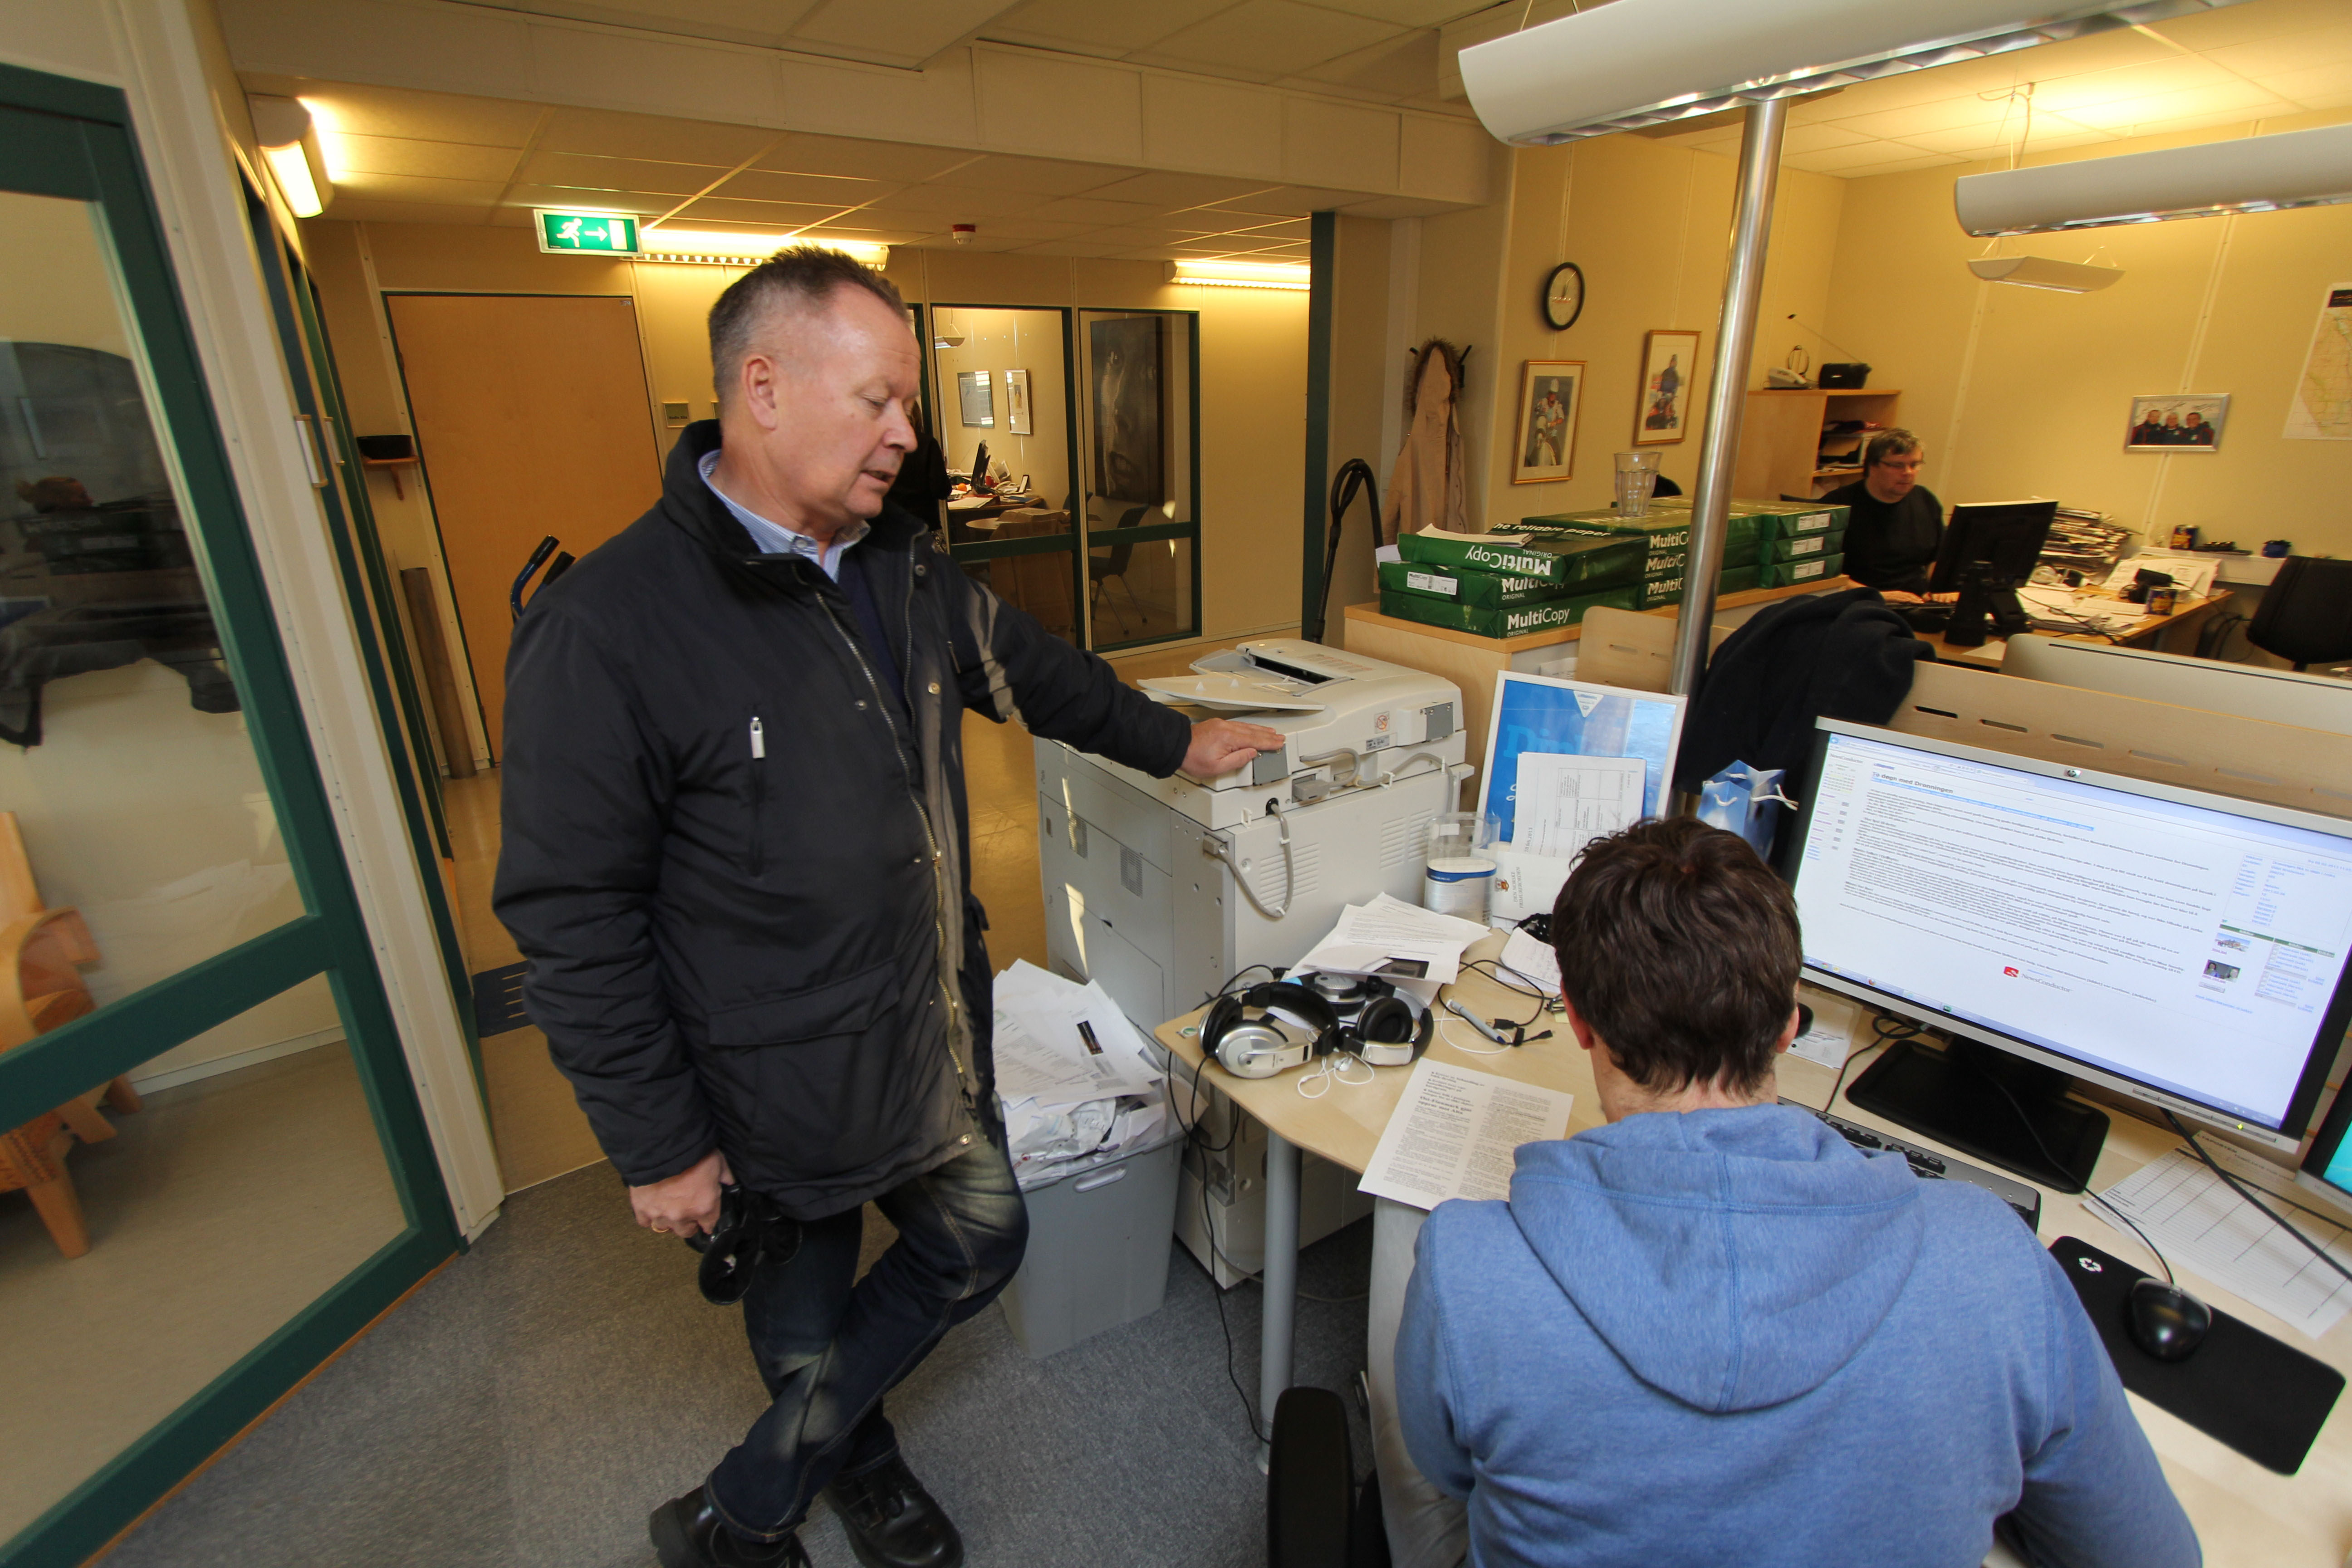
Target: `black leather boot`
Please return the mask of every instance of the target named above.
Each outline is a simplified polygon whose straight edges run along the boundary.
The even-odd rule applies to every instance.
[[[911,1473],[902,1458],[894,1453],[889,1459],[855,1477],[837,1477],[824,1493],[842,1522],[856,1557],[866,1568],[961,1568],[966,1559],[960,1535],[940,1508]]]
[[[770,1543],[748,1542],[730,1533],[701,1488],[666,1503],[653,1512],[649,1521],[650,1533],[662,1568],[809,1568],[809,1560],[795,1532]]]

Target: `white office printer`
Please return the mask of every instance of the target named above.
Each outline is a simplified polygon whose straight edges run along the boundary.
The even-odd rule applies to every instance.
[[[1081,981],[1097,980],[1144,1030],[1197,1006],[1253,964],[1286,969],[1332,928],[1343,905],[1366,902],[1381,892],[1419,903],[1430,819],[1455,807],[1465,761],[1459,689],[1439,677],[1298,639],[1259,639],[1193,662],[1193,675],[1140,682],[1153,699],[1281,731],[1286,745],[1208,784],[1150,777],[1050,741],[1035,741],[1042,872],[1050,967]],[[1263,1162],[1263,1133],[1252,1122],[1209,1178],[1217,1196],[1221,1281],[1255,1268],[1261,1202],[1226,1221],[1226,1202],[1257,1199],[1251,1172],[1234,1167]],[[1344,1171],[1304,1173],[1302,1245],[1369,1208]],[[1195,1194],[1184,1205],[1197,1231],[1200,1205]],[[1184,1235],[1198,1255],[1204,1238]]]

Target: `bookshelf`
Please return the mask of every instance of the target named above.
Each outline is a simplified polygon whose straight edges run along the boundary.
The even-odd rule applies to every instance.
[[[1760,389],[1748,392],[1733,492],[1741,499],[1771,499],[1785,495],[1808,499],[1861,478],[1858,448],[1863,437],[1835,437],[1825,433],[1832,424],[1860,420],[1884,426],[1899,424],[1899,389]],[[1851,464],[1831,463],[1824,455],[1849,448],[1853,455]]]

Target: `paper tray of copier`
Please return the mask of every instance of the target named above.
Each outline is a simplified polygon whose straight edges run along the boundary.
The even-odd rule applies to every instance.
[[[1368,777],[1381,771],[1386,752],[1401,760],[1426,746],[1456,739],[1460,729],[1460,694],[1455,685],[1430,673],[1295,638],[1254,639],[1195,660],[1191,667],[1197,676],[1269,681],[1297,694],[1286,701],[1314,705],[1311,710],[1265,710],[1251,720],[1286,735],[1285,748],[1206,784],[1213,790],[1258,787],[1308,771],[1358,770]],[[1444,763],[1461,761],[1459,750],[1448,751]]]

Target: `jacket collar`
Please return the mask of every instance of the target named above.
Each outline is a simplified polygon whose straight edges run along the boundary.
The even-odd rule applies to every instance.
[[[821,569],[799,558],[768,556],[758,551],[748,532],[702,479],[698,466],[703,457],[721,445],[719,422],[706,419],[687,426],[670,452],[665,473],[662,510],[668,520],[732,566],[755,570],[763,577],[811,584],[826,581]],[[920,520],[893,502],[869,522],[869,531],[859,545],[896,554],[929,531]]]

